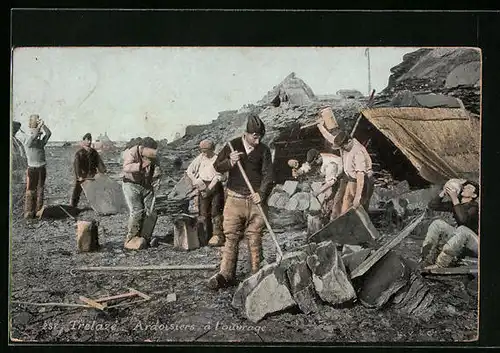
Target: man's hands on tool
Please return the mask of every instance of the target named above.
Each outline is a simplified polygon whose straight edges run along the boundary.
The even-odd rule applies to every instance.
[[[236,164],[240,159],[240,156],[245,153],[242,152],[234,151],[230,153],[230,160],[232,165]]]
[[[81,182],[85,179],[83,177],[79,177],[78,176],[77,181]]]
[[[252,199],[252,200],[254,203],[255,204],[260,204],[261,202],[261,198],[259,193],[257,192],[256,192],[251,195]]]

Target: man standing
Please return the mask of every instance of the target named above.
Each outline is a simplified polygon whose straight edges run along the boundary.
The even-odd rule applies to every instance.
[[[186,173],[198,191],[199,196],[199,223],[203,224],[206,234],[212,234],[208,244],[211,246],[220,246],[224,244],[224,236],[222,228],[222,214],[224,207],[224,190],[222,185],[223,175],[215,170],[213,165],[218,155],[214,153],[215,146],[211,140],[202,140],[199,145],[201,153],[194,159],[188,167]]]
[[[333,220],[351,208],[356,208],[361,205],[367,212],[374,184],[371,158],[366,149],[361,143],[354,138],[351,138],[345,131],[340,130],[333,139],[333,149],[340,149],[343,170],[338,191],[335,196],[331,219]]]
[[[478,257],[478,252],[479,238],[478,234],[479,220],[479,204],[477,200],[479,192],[479,185],[473,181],[467,180],[461,184],[459,192],[449,181],[445,186],[443,192],[430,201],[428,205],[429,209],[437,211],[452,212],[458,227],[456,228],[441,219],[436,219],[429,225],[427,233],[422,246],[422,255],[423,265],[431,268],[442,267],[448,267],[460,257],[468,252],[469,254]],[[448,195],[451,201],[443,201],[444,195]],[[444,243],[441,251],[438,256],[439,247]]]
[[[25,150],[28,164],[25,200],[25,207],[24,218],[34,218],[36,212],[40,211],[43,206],[45,179],[46,181],[46,164],[45,147],[52,133],[36,113],[29,117],[29,135],[25,141]]]
[[[215,170],[221,173],[229,172],[227,186],[227,196],[223,216],[223,227],[226,240],[222,252],[222,258],[219,272],[209,279],[207,286],[214,290],[232,285],[235,278],[239,242],[243,236],[247,237],[251,263],[251,270],[253,274],[259,270],[262,253],[262,231],[265,224],[264,219],[256,205],[261,204],[264,209],[269,195],[273,186],[273,170],[271,154],[269,147],[259,142],[265,134],[265,126],[258,116],[252,114],[248,119],[245,133],[240,137],[234,139],[230,142],[234,149],[233,153],[227,144],[219,154],[214,164]],[[240,161],[255,192],[251,193],[236,163]]]
[[[156,141],[150,137],[145,137],[139,145],[132,146],[124,152],[123,173],[123,181],[122,186],[124,194],[130,214],[128,222],[128,231],[125,242],[125,248],[130,249],[141,249],[147,246],[151,239],[145,239],[141,237],[141,232],[144,216],[148,214],[154,197],[154,186],[159,180],[161,173],[157,160],[157,149],[158,145]]]
[[[77,208],[82,190],[81,184],[87,179],[92,179],[98,173],[106,173],[106,168],[101,158],[96,150],[91,147],[92,141],[92,137],[90,133],[87,133],[83,136],[81,146],[83,147],[77,151],[75,155],[74,162],[75,183],[73,189],[70,206]]]

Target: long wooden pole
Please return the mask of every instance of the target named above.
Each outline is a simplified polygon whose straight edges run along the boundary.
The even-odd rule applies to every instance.
[[[350,134],[351,137],[353,137],[356,129],[359,123],[362,116],[363,116],[362,112],[360,112],[353,128]],[[369,98],[369,100],[367,104],[367,107],[370,108],[375,92],[375,88],[374,91],[373,89]]]
[[[134,271],[157,270],[213,270],[217,269],[218,265],[159,265],[157,266],[110,266],[88,267],[82,267],[73,269],[72,271]]]
[[[260,202],[257,206],[263,218],[267,228],[276,246],[278,254],[277,258],[277,262],[280,262],[283,256],[283,254],[280,246],[278,242],[275,234],[271,227],[271,226]],[[243,168],[240,161],[238,161],[237,164],[242,175],[251,193],[254,194],[255,192],[250,182],[246,173]],[[228,142],[228,145],[232,153],[235,151],[231,143],[232,142]]]

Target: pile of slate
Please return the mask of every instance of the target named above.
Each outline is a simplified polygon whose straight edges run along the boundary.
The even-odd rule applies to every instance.
[[[321,195],[317,199],[312,192],[322,186],[320,182],[309,183],[305,182],[299,183],[298,181],[288,180],[283,184],[279,184],[275,186],[267,202],[268,206],[289,211],[307,211],[316,212],[321,210]]]
[[[269,316],[297,309],[306,314],[317,312],[325,305],[344,307],[359,303],[368,308],[379,309],[391,307],[403,314],[412,314],[427,320],[435,313],[432,304],[433,296],[415,269],[415,265],[404,259],[393,250],[423,219],[423,214],[416,219],[398,235],[380,246],[376,243],[379,236],[363,209],[352,210],[330,223],[317,233],[308,237],[307,243],[284,255],[281,261],[268,264],[257,273],[241,283],[234,294],[232,304],[243,317],[255,323]]]

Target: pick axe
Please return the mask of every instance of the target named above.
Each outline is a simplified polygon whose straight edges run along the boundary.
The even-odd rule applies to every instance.
[[[277,252],[276,263],[280,263],[283,257],[283,254],[274,232],[272,229],[267,217],[262,207],[261,202],[255,206],[257,206],[264,220],[266,226],[276,246]],[[254,194],[255,192],[242,165],[240,161],[238,161],[237,164],[240,171],[251,193]],[[235,151],[230,141],[228,145],[232,153]]]

